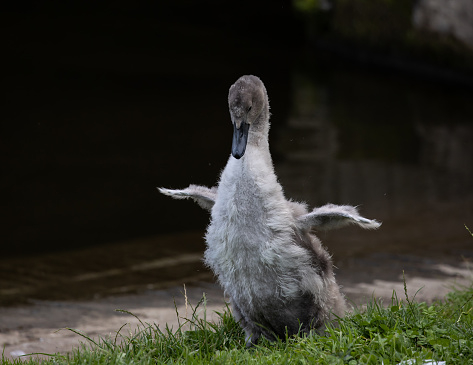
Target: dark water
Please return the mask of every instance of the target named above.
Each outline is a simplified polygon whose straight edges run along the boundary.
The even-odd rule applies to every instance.
[[[358,205],[363,214],[383,221],[383,226],[378,232],[342,231],[333,232],[322,238],[341,265],[345,261],[374,252],[414,254],[424,257],[457,258],[459,263],[462,257],[473,258],[473,241],[464,225],[473,225],[473,101],[471,93],[395,74],[351,68],[330,68],[321,73],[315,69],[313,73],[307,72],[307,67],[302,66],[292,74],[293,87],[291,112],[284,127],[277,131],[272,141],[273,148],[281,157],[276,166],[280,179],[286,190],[287,195],[317,205],[329,202]]]
[[[228,88],[241,73],[254,72],[245,66],[231,70],[212,73],[154,73],[146,77],[134,74],[122,75],[119,82],[113,77],[98,80],[93,88],[95,74],[65,74],[44,84],[40,81],[25,94],[26,104],[15,104],[4,127],[1,160],[5,173],[1,177],[2,201],[2,256],[0,260],[0,303],[14,303],[30,298],[78,298],[120,293],[178,284],[195,280],[212,280],[212,276],[199,261],[204,248],[203,234],[209,215],[190,202],[176,201],[158,194],[154,187],[184,187],[191,183],[213,186],[230,152],[231,129],[226,102]],[[376,233],[351,228],[320,235],[334,257],[337,267],[349,269],[351,262],[369,255],[413,255],[453,261],[473,258],[473,239],[464,228],[465,224],[473,230],[473,92],[385,71],[359,68],[300,50],[274,67],[255,65],[268,90],[273,115],[270,142],[276,171],[287,196],[314,206],[328,203],[359,205],[363,216],[383,221],[383,227]]]

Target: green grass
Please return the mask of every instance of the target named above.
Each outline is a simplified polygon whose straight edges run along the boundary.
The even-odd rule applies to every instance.
[[[426,359],[442,360],[449,364],[473,364],[473,285],[467,288],[455,289],[444,300],[430,305],[419,303],[405,295],[405,299],[400,300],[394,292],[390,305],[386,306],[374,299],[370,301],[365,309],[356,311],[340,320],[339,327],[329,327],[325,335],[297,336],[272,343],[263,340],[259,345],[251,349],[245,349],[243,332],[234,320],[228,308],[219,314],[219,320],[216,324],[206,320],[204,310],[203,319],[197,315],[197,308],[205,305],[205,297],[192,312],[191,318],[181,321],[179,329],[173,330],[168,328],[160,329],[156,324],[142,323],[133,335],[122,335],[119,328],[114,337],[95,340],[71,328],[88,343],[71,353],[63,355],[55,354],[42,362],[46,364],[150,364],[161,363],[178,364],[182,363],[199,364],[215,363],[292,364],[395,364],[413,358],[412,364],[420,364]],[[39,359],[9,360],[3,357],[3,364],[39,364]]]

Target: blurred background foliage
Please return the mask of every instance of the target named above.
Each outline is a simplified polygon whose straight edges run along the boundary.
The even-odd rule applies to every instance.
[[[453,68],[470,73],[473,69],[473,2],[466,0],[443,1],[431,0],[422,1],[408,0],[294,0],[293,4],[296,17],[305,24],[304,31],[308,41],[331,48],[341,53],[354,52],[360,49],[369,52],[379,52],[386,56],[420,61],[443,67]]]

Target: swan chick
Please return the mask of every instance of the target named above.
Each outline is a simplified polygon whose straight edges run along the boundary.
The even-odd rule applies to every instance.
[[[205,236],[207,245],[203,260],[213,271],[231,302],[233,315],[245,331],[247,347],[255,344],[262,335],[270,340],[300,333],[323,329],[324,324],[344,315],[347,308],[344,297],[335,279],[331,257],[313,233],[312,229],[335,229],[351,224],[367,229],[377,229],[382,223],[362,217],[354,206],[328,204],[314,209],[310,213],[304,204],[287,200],[275,174],[269,149],[268,135],[270,124],[269,102],[266,89],[262,81],[256,76],[249,75],[240,77],[230,88],[228,102],[233,130],[231,154],[216,186],[211,188],[193,185],[181,190],[159,188],[159,192],[177,199],[192,199],[211,213],[211,220]]]

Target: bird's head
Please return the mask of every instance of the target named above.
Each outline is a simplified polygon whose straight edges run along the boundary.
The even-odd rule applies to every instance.
[[[249,133],[263,133],[267,135],[269,128],[269,104],[266,90],[264,85],[258,77],[250,75],[240,77],[230,88],[228,99],[230,114],[233,127],[232,156],[239,160],[245,153]]]

